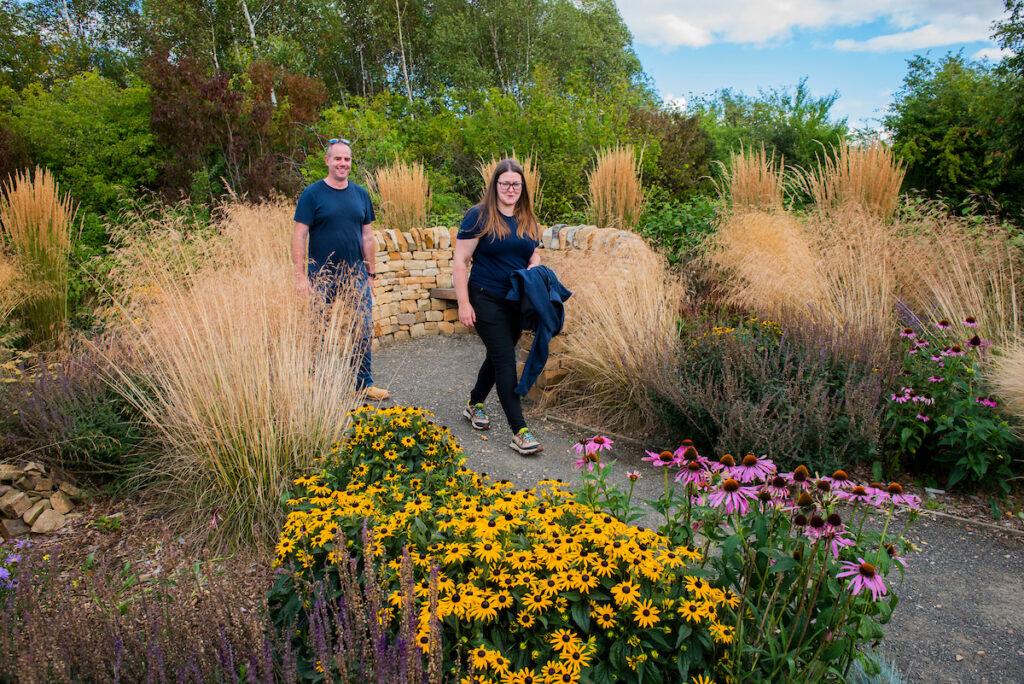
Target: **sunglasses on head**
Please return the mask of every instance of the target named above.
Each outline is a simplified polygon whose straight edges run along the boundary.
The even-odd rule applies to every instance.
[[[339,143],[344,144],[351,147],[351,143],[348,139],[342,138],[332,138],[327,140],[327,145],[328,147],[335,144]]]

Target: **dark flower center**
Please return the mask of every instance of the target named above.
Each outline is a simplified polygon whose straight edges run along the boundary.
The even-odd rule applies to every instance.
[[[802,527],[806,526],[808,522],[807,517],[802,514],[799,514],[794,517],[793,524],[798,527]]]
[[[797,499],[797,504],[802,507],[808,507],[813,505],[813,497],[809,493],[805,492],[801,492]]]
[[[840,481],[844,481],[848,480],[848,475],[846,471],[839,469],[834,472],[832,476],[834,480]]]
[[[834,527],[839,527],[842,523],[840,515],[836,513],[833,513],[827,516],[827,522]]]
[[[894,482],[889,484],[886,490],[890,495],[899,495],[903,493],[903,487],[898,483]]]
[[[724,454],[720,459],[720,464],[726,467],[730,467],[730,468],[735,466],[735,459],[729,454]]]
[[[666,450],[659,453],[659,459],[660,461],[665,463],[670,462],[675,458],[672,452]]]
[[[771,482],[772,486],[778,488],[782,488],[786,487],[786,481],[783,477],[776,475]]]
[[[755,466],[758,462],[758,458],[752,454],[748,454],[743,457],[742,465],[749,468]]]
[[[687,469],[691,472],[696,472],[701,471],[702,467],[700,463],[696,461],[689,461],[687,464]]]
[[[815,529],[819,530],[824,528],[825,524],[825,520],[821,516],[817,515],[813,515],[810,519],[810,526]]]
[[[829,482],[824,480],[819,480],[816,484],[817,490],[824,492],[828,492],[831,490],[831,486]]]
[[[873,578],[876,574],[876,568],[872,564],[865,562],[860,565],[859,570],[860,574],[865,577],[869,579]]]
[[[736,492],[740,487],[739,483],[735,479],[729,478],[723,484],[723,490],[727,492]]]
[[[856,496],[862,496],[866,495],[866,491],[863,485],[856,485],[852,490],[852,494]]]
[[[761,490],[758,494],[758,497],[761,502],[767,502],[771,500],[771,493],[765,490]]]

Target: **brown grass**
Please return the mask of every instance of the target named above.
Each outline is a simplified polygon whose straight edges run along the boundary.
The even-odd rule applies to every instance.
[[[987,374],[992,387],[1003,403],[1003,408],[1018,418],[1024,418],[1024,340],[1019,338],[1005,345],[987,368]]]
[[[589,218],[596,226],[603,227],[633,230],[639,222],[644,206],[644,194],[640,177],[638,160],[631,145],[611,147],[600,154],[594,168],[588,175],[590,197],[589,206]]]
[[[22,306],[23,317],[33,342],[46,346],[60,346],[66,335],[68,319],[68,262],[71,246],[71,229],[74,221],[75,207],[69,195],[61,193],[54,176],[46,169],[37,168],[33,171],[18,172],[3,184],[3,196],[0,200],[0,227],[23,271],[31,289],[31,295]]]
[[[379,222],[383,227],[403,231],[426,227],[430,201],[430,192],[429,183],[423,165],[418,162],[408,164],[397,161],[393,164],[379,169],[371,176],[370,188],[378,197]]]
[[[332,309],[323,312],[313,300],[295,292],[288,257],[291,205],[272,203],[256,208],[228,208],[222,239],[223,256],[205,264],[169,269],[164,261],[138,264],[151,290],[131,331],[142,359],[139,370],[118,372],[113,380],[157,433],[164,456],[157,460],[155,476],[167,493],[163,500],[180,525],[200,534],[211,533],[220,543],[270,542],[278,528],[281,496],[292,478],[307,470],[342,435],[346,410],[356,402],[353,341],[359,316],[353,314],[351,298],[341,297]],[[211,531],[210,520],[219,521]]]
[[[669,270],[663,258],[641,245],[634,248],[623,247],[612,254],[596,252],[565,262],[558,267],[559,277],[574,294],[567,309],[566,333],[561,342],[569,372],[545,399],[610,429],[636,431],[653,425],[654,413],[644,381],[644,369],[661,366],[674,354],[677,343],[676,321],[684,299],[683,287]]]
[[[539,168],[530,155],[521,159],[517,157],[514,149],[508,157],[494,158],[485,163],[481,162],[478,167],[485,188],[494,172],[495,168],[501,159],[506,158],[516,159],[522,165],[533,211],[535,215],[540,214],[542,203],[542,196],[541,177]]]
[[[21,291],[19,285],[21,274],[12,259],[0,252],[0,326],[3,326],[22,300]]]
[[[798,182],[814,200],[819,210],[828,212],[852,203],[857,205],[886,221],[893,217],[899,202],[899,194],[906,171],[906,164],[896,158],[890,147],[877,140],[866,146],[857,146],[845,141],[831,149],[831,154],[824,154],[816,168],[796,174]]]
[[[784,158],[775,159],[774,154],[768,154],[763,144],[760,149],[754,150],[741,148],[739,152],[732,155],[728,165],[722,165],[723,179],[718,185],[719,194],[731,200],[733,210],[739,213],[754,210],[781,210],[783,205],[785,183]]]

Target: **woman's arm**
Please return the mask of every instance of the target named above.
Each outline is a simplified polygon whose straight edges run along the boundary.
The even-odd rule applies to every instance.
[[[540,254],[539,249],[535,249],[529,260],[527,268],[529,269],[541,265],[541,258]]]
[[[475,250],[479,242],[479,238],[473,239],[456,239],[453,263],[453,283],[458,303],[459,319],[462,324],[470,328],[475,327],[475,312],[469,300],[469,291],[468,287],[469,269]]]

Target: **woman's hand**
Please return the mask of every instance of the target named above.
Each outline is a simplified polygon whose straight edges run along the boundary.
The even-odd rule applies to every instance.
[[[465,326],[471,329],[475,327],[475,311],[470,303],[463,304],[465,305],[460,304],[458,308],[459,321]]]

